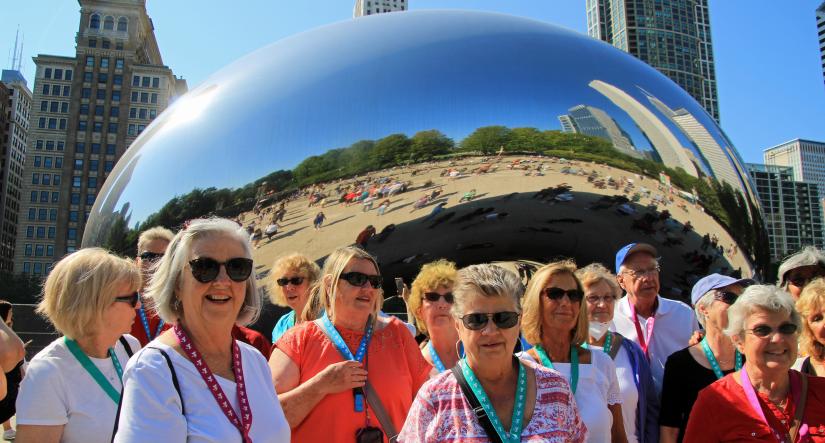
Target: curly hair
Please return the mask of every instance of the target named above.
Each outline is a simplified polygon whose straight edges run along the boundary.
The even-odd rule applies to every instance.
[[[408,300],[408,308],[414,317],[414,324],[420,333],[428,335],[427,326],[420,313],[420,309],[422,305],[424,293],[430,291],[434,291],[441,287],[447,287],[452,289],[457,279],[458,273],[455,263],[443,259],[442,259],[423,265],[419,273],[412,284],[411,293]]]
[[[808,318],[815,313],[820,312],[825,308],[825,280],[822,278],[817,278],[810,283],[804,288],[795,304],[797,310],[802,318],[803,325],[799,348],[800,352],[812,356],[820,361],[825,360],[825,346],[816,339],[808,321]]]

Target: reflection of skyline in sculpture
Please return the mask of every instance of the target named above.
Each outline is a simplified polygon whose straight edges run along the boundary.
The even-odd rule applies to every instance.
[[[630,116],[648,139],[665,165],[674,168],[682,168],[685,172],[694,177],[698,177],[696,167],[691,161],[680,142],[661,120],[641,103],[620,88],[600,80],[594,80],[589,83],[590,87],[601,93]]]
[[[613,147],[624,154],[637,158],[645,158],[643,154],[636,150],[628,134],[621,128],[616,120],[611,117],[602,109],[586,105],[578,105],[568,109],[569,115],[559,117],[564,132],[575,132],[602,138],[611,142]],[[562,117],[567,117],[568,126],[563,122]]]

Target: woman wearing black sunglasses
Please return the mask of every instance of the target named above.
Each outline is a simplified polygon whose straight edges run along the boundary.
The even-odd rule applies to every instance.
[[[684,441],[721,442],[726,441],[749,442],[763,441],[780,442],[825,442],[825,378],[811,377],[791,369],[796,358],[798,334],[803,322],[794,307],[794,300],[788,293],[772,285],[752,285],[745,290],[728,310],[728,326],[725,331],[745,358],[742,368],[715,382],[700,392],[689,417]]]
[[[272,332],[272,344],[276,343],[285,332],[301,321],[301,315],[307,303],[312,288],[320,276],[320,269],[316,263],[303,254],[293,253],[280,258],[272,266],[271,278],[273,282],[270,287],[270,300],[273,304],[284,307],[288,307],[293,310],[282,316],[276,324]]]
[[[138,301],[137,291],[141,284],[140,271],[133,262],[110,254],[102,248],[81,249],[65,257],[57,263],[45,282],[42,299],[36,310],[46,317],[63,336],[54,341],[36,355],[29,364],[18,395],[17,404],[17,441],[37,443],[62,442],[109,442],[122,390],[121,376],[130,356],[140,348],[139,342],[129,335]]]
[[[193,220],[174,237],[153,276],[147,294],[154,301],[161,319],[173,326],[131,359],[125,370],[122,406],[114,442],[186,442],[285,442],[289,440],[289,429],[271,382],[271,374],[265,359],[257,349],[232,337],[233,326],[249,324],[257,318],[261,308],[261,299],[256,287],[248,235],[234,222],[218,218]]]
[[[517,276],[511,272],[491,264],[469,266],[460,270],[453,291],[455,299],[452,309],[455,324],[467,355],[455,367],[436,376],[420,389],[398,441],[405,442],[489,441],[495,442],[530,441],[565,442],[583,442],[587,431],[578,414],[573,397],[565,381],[557,373],[517,358],[512,354],[519,338],[520,310],[519,300],[524,288]],[[473,409],[484,409],[487,419],[479,419]]]
[[[582,419],[587,426],[589,442],[627,442],[622,415],[622,399],[616,373],[616,368],[611,358],[603,352],[584,348],[588,338],[589,323],[582,286],[575,274],[576,266],[572,261],[561,261],[547,264],[536,272],[530,282],[524,297],[524,316],[522,328],[525,339],[534,347],[524,354],[542,365],[559,371],[567,379],[574,394]]]
[[[292,427],[292,442],[379,442],[395,436],[402,425],[416,392],[427,379],[432,368],[423,358],[415,341],[402,322],[394,317],[378,317],[379,310],[383,303],[382,278],[375,258],[360,248],[344,247],[336,250],[326,258],[316,294],[324,311],[318,320],[303,322],[285,333],[277,343],[270,359],[273,380],[288,421]]]
[[[455,366],[459,359],[459,337],[451,311],[454,301],[453,288],[457,275],[455,264],[446,260],[439,260],[434,262],[423,265],[412,285],[411,292],[407,302],[409,310],[415,318],[415,325],[419,332],[427,336],[427,340],[422,345],[422,353],[424,357],[434,368],[439,373]]]

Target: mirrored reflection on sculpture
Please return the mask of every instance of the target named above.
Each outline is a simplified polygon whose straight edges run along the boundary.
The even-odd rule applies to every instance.
[[[151,124],[119,162],[98,197],[83,237],[83,246],[98,245],[129,253],[140,231],[158,223],[177,229],[186,219],[213,214],[237,218],[258,237],[254,256],[261,281],[268,284],[270,264],[280,255],[297,250],[319,260],[336,247],[365,239],[366,248],[380,259],[387,288],[394,288],[392,277],[414,278],[421,264],[442,257],[464,264],[493,261],[505,262],[527,274],[531,264],[562,256],[575,258],[582,265],[595,261],[611,264],[616,250],[631,240],[653,243],[662,254],[662,295],[686,298],[693,280],[710,271],[737,272],[749,277],[766,260],[766,242],[752,188],[736,150],[717,125],[687,93],[651,67],[600,41],[545,23],[498,14],[454,11],[420,11],[377,15],[334,24],[279,41],[229,65],[179,100]]]

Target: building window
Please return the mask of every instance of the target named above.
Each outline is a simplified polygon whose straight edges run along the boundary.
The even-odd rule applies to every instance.
[[[152,93],[151,96],[151,103],[153,104],[157,104],[158,100],[158,94],[156,93]]]
[[[77,142],[75,146],[75,152],[78,153],[85,153],[85,142]]]
[[[45,156],[47,157],[44,157],[44,168],[52,168],[52,163],[53,157],[49,156]]]
[[[66,97],[70,95],[70,86],[66,85],[63,88],[63,96]]]
[[[106,98],[106,90],[104,89],[98,89],[96,92],[96,98],[99,100],[105,100]]]
[[[57,119],[55,118],[49,118],[48,121],[48,129],[57,129]]]
[[[32,183],[33,185],[37,185],[39,184],[39,180],[40,174],[38,173],[33,173],[32,176]]]
[[[88,46],[91,48],[96,48],[97,44],[97,40],[93,38],[89,38],[88,42]]]
[[[128,127],[127,134],[131,136],[137,135],[136,134],[136,126],[133,124],[129,124]]]
[[[30,202],[35,203],[37,202],[38,196],[38,191],[31,191],[30,200]]]
[[[46,256],[51,257],[54,255],[54,246],[52,245],[46,245]],[[50,232],[52,228],[50,228]],[[49,237],[52,238],[54,237]]]
[[[54,79],[58,80],[62,80],[63,76],[63,70],[61,69],[55,68],[54,71]]]
[[[130,108],[129,118],[133,119],[137,118],[137,108]]]
[[[38,212],[38,220],[41,221],[46,221],[47,219],[48,214],[48,210],[44,208],[40,208]]]
[[[98,116],[103,116],[104,114],[104,106],[102,105],[96,105],[95,108],[95,115]]]
[[[97,177],[88,177],[87,183],[87,187],[90,188],[97,188]]]
[[[118,69],[123,69],[124,67],[124,59],[122,58],[117,58],[116,61],[115,68]]]
[[[49,192],[47,191],[40,191],[40,202],[43,203],[48,203],[49,199]]]
[[[111,172],[113,168],[113,161],[105,161],[104,166],[104,171],[107,172]]]
[[[89,88],[82,88],[82,98],[87,98],[85,99],[91,98],[91,89]]]
[[[91,18],[90,19],[90,28],[95,29],[99,29],[100,27],[100,18],[98,14],[92,14]]]
[[[73,222],[77,222],[78,220],[78,211],[70,211],[69,214],[69,221]]]
[[[87,194],[86,203],[87,206],[92,206],[94,203],[95,199],[95,195],[93,194]]]
[[[141,108],[139,111],[139,118],[142,119],[146,119],[147,117],[147,109],[145,108]]]
[[[92,143],[91,146],[91,153],[94,154],[99,154],[101,145],[100,143]]]
[[[28,220],[30,221],[34,221],[36,217],[36,208],[29,208],[28,216]]]
[[[74,171],[75,170],[83,170],[84,160],[82,159],[75,159]],[[76,186],[79,187],[79,185]],[[77,178],[79,177],[74,177]]]
[[[148,103],[148,93],[143,92],[141,93],[140,94],[140,102],[143,103]]]
[[[113,84],[116,85],[122,85],[122,81],[123,77],[121,74],[115,74],[113,77]]]
[[[50,112],[57,113],[59,110],[59,102],[55,101],[52,101],[50,107]],[[41,106],[41,111],[42,109],[42,104]]]
[[[150,86],[151,78],[149,77],[143,77],[141,86],[145,88],[147,88]]]
[[[76,205],[78,205],[80,202],[80,194],[78,193],[72,193],[71,196],[71,204]]]
[[[68,69],[66,69],[65,72],[65,80],[69,81],[72,80],[72,70]]]
[[[49,212],[49,220],[52,221],[56,221],[57,219],[57,209],[50,209]]]
[[[139,86],[140,84],[140,76],[134,75],[136,76],[133,76],[132,86],[135,87]]]
[[[108,82],[108,74],[106,73],[99,73],[98,76],[98,83],[100,83],[104,84]]]
[[[87,104],[81,104],[79,110],[79,114],[82,115],[88,115],[89,113],[89,105]]]
[[[120,17],[118,20],[117,27],[117,31],[124,32],[128,31],[127,30],[127,19],[124,17]]]
[[[107,144],[106,149],[106,154],[109,155],[114,155],[116,151],[116,145],[114,144]]]
[[[138,100],[138,92],[134,91],[131,94],[131,102],[137,102]]]
[[[156,118],[157,114],[157,110],[155,109],[150,109],[149,112],[149,118],[152,119]]]
[[[94,67],[95,61],[95,60],[94,56],[86,56],[86,66],[89,67]]]
[[[57,144],[57,150],[59,151],[63,151],[64,149],[65,143],[62,141],[58,141]],[[59,168],[61,166],[55,166]],[[56,163],[57,165],[57,161],[56,159]],[[59,158],[58,159],[59,161]]]
[[[42,257],[44,254],[44,245],[40,244],[36,245],[35,246],[35,256],[37,256]]]
[[[57,96],[61,95],[60,94],[60,85],[53,85],[52,88],[52,95]]]
[[[93,132],[98,133],[100,133],[102,130],[102,122],[94,122],[93,128]]]
[[[102,48],[105,49],[109,49],[110,47],[110,41],[107,39],[103,39],[102,42]]]
[[[27,238],[33,238],[34,236],[34,227],[32,226],[27,226],[26,235]]]
[[[57,174],[54,174],[53,177],[53,183],[55,186],[59,186],[60,185],[60,181],[61,175]]]
[[[27,256],[31,256],[32,254],[32,244],[25,244],[25,251],[24,255]]]
[[[74,175],[72,184],[73,188],[80,188],[81,184],[81,177],[79,176],[75,176]]]
[[[34,167],[40,167],[41,165],[41,161],[42,157],[40,156],[35,156],[34,159]]]
[[[159,78],[155,77],[153,77],[152,82],[152,87],[155,88],[159,88]]]
[[[43,148],[43,140],[37,140],[35,145],[35,149],[38,150],[42,150]]]
[[[52,203],[58,203],[59,201],[59,192],[55,191],[56,192],[52,192]]]
[[[87,129],[87,122],[84,120],[80,120],[79,122],[78,120],[78,125],[77,130],[80,131],[86,131]]]
[[[112,91],[112,101],[117,102],[119,102],[121,98],[121,91],[117,90],[113,90],[115,91]]]
[[[123,43],[119,41],[115,44],[116,50],[123,50]]]
[[[59,122],[59,129],[64,130],[66,129],[67,125],[67,119],[60,119]]]
[[[110,108],[110,117],[118,117],[119,115],[119,110],[120,108],[115,106]]]
[[[108,126],[108,130],[107,132],[111,134],[116,134],[118,129],[118,124],[116,123],[109,123]]]
[[[33,272],[35,275],[39,275],[42,274],[42,263],[36,262],[35,261],[33,268]]]
[[[106,16],[104,20],[104,30],[113,30],[114,28],[114,21],[113,17],[109,16]]]
[[[100,68],[104,69],[108,69],[109,67],[109,59],[108,57],[104,57],[100,59]]]
[[[46,118],[44,117],[40,117],[38,123],[38,128],[43,129],[45,128],[46,124]]]
[[[50,140],[46,141],[46,150],[50,150],[50,151],[54,149],[54,141]],[[42,148],[42,140],[38,140],[40,146],[36,149],[38,149]]]
[[[47,112],[49,104],[49,102],[47,101],[41,101],[41,105],[40,110],[42,112]]]
[[[46,236],[46,232],[45,227],[41,226],[40,226],[36,228],[36,238],[45,238]]]
[[[61,113],[68,113],[68,106],[69,106],[68,102],[62,102],[61,105]]]

